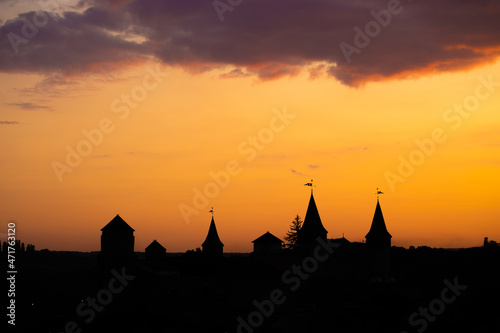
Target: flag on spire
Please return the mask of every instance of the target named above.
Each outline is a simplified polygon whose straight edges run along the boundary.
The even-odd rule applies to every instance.
[[[305,184],[304,185],[304,186],[308,186],[311,187],[311,195],[313,192],[313,181],[311,178],[311,182],[309,182]]]
[[[376,194],[377,196],[377,203],[379,199],[379,197],[380,194],[385,194],[377,188]]]

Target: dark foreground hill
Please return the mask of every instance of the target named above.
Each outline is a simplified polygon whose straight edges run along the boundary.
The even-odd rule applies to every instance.
[[[167,256],[164,260],[146,261],[142,256],[122,267],[114,267],[100,262],[99,253],[60,252],[38,251],[25,254],[17,260],[18,272],[16,284],[16,332],[197,332],[420,332],[497,332],[500,327],[500,273],[498,269],[500,248],[476,248],[453,251],[425,248],[410,250],[394,247],[385,253],[373,253],[361,248],[338,248],[330,254],[326,248],[310,256],[282,255],[259,257],[235,254],[218,259],[208,259],[197,253]]]

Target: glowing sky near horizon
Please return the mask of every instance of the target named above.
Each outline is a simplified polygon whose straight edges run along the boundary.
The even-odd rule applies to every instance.
[[[136,230],[136,251],[142,251],[155,238],[172,253],[200,247],[209,228],[211,206],[225,252],[250,252],[251,241],[268,231],[283,239],[296,213],[304,218],[311,189],[302,185],[314,178],[314,195],[328,237],[362,241],[369,229],[376,203],[376,188],[382,189],[381,206],[394,246],[466,247],[481,246],[484,236],[500,242],[500,70],[499,5],[494,2],[456,4],[450,0],[436,5],[423,0],[413,4],[402,2],[404,9],[347,64],[338,44],[343,41],[354,45],[355,28],[375,19],[369,13],[387,8],[387,1],[373,1],[356,8],[348,2],[314,2],[306,9],[297,1],[268,3],[258,0],[236,6],[221,22],[210,2],[149,1],[67,2],[47,17],[47,23],[15,53],[7,34],[14,32],[22,37],[23,18],[34,19],[30,10],[39,10],[37,2],[0,1],[0,152],[0,210],[6,234],[8,221],[16,220],[19,240],[53,250],[97,251],[100,247],[100,229],[118,213]],[[464,12],[490,13],[480,19]]]

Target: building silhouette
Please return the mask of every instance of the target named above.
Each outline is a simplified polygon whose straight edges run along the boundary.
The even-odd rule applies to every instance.
[[[391,240],[392,236],[390,234],[387,230],[385,222],[379,201],[377,197],[377,203],[375,211],[370,230],[365,237],[367,245],[373,248],[391,248]]]
[[[223,248],[224,244],[221,241],[218,235],[217,229],[215,224],[213,216],[212,217],[208,233],[205,240],[202,245],[202,250],[204,254],[211,256],[221,256],[223,253]]]
[[[166,248],[163,247],[160,243],[155,240],[145,248],[145,256],[147,260],[155,260],[162,259],[166,257]]]
[[[310,199],[306,214],[301,228],[298,232],[298,244],[300,248],[306,249],[310,249],[316,245],[318,237],[326,242],[327,236],[328,231],[324,227],[321,220],[315,201],[312,190]]]
[[[101,229],[102,233],[101,238],[101,254],[104,259],[115,262],[122,262],[131,258],[134,253],[134,229],[127,224],[119,215],[116,215],[108,224]]]
[[[343,234],[342,238],[329,239],[329,242],[332,243],[338,244],[339,246],[346,247],[350,246],[352,243],[344,237],[344,235]]]
[[[282,245],[283,241],[269,232],[266,233],[251,242],[254,244],[254,249],[253,253],[257,255],[279,254],[282,249]]]

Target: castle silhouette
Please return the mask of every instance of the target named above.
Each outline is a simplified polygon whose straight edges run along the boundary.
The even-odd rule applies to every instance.
[[[105,260],[120,263],[129,261],[134,252],[134,229],[127,224],[120,216],[116,215],[108,224],[101,229],[101,255]],[[305,252],[309,251],[317,245],[318,239],[346,246],[352,243],[343,237],[339,239],[327,239],[327,231],[323,225],[312,191],[303,224],[297,235],[297,242],[300,248]],[[366,246],[372,249],[387,249],[391,247],[391,236],[387,229],[378,197],[375,211],[369,231],[366,235]],[[220,239],[214,219],[212,210],[212,216],[206,238],[201,245],[203,254],[208,257],[222,257],[224,245]],[[279,254],[282,250],[282,240],[269,232],[252,241],[254,249],[253,253],[257,255],[270,255]],[[145,250],[146,258],[152,260],[164,257],[167,250],[155,239]]]
[[[23,258],[24,274],[19,274],[20,284],[26,291],[17,296],[26,316],[20,324],[25,325],[21,332],[60,332],[73,321],[86,332],[133,332],[152,331],[257,333],[262,332],[385,332],[417,331],[408,319],[423,306],[435,312],[441,310],[435,307],[445,285],[442,281],[469,286],[452,304],[446,303],[446,313],[428,326],[426,333],[491,331],[488,326],[495,324],[500,290],[497,283],[499,275],[492,267],[498,261],[500,249],[495,242],[485,238],[483,247],[457,250],[433,249],[425,246],[407,249],[391,245],[392,237],[387,228],[378,197],[371,221],[366,221],[366,242],[351,242],[344,238],[329,238],[314,196],[311,191],[302,227],[296,234],[298,249],[283,249],[283,240],[268,231],[247,241],[253,243],[253,254],[224,254],[224,239],[220,238],[213,213],[207,224],[205,237],[200,237],[197,249],[181,254],[167,253],[167,249],[156,238],[142,251],[134,252],[136,231],[118,214],[101,228],[101,253],[60,252],[44,250],[25,254]],[[449,301],[454,293],[449,289],[445,295]],[[128,282],[127,286],[120,287],[120,278]],[[95,312],[95,317],[84,316],[91,311]]]

